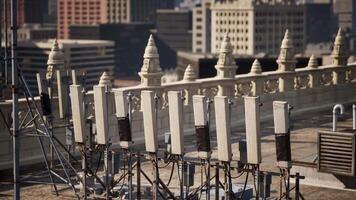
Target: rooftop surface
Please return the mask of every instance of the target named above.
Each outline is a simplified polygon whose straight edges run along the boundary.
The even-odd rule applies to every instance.
[[[326,111],[308,113],[308,115],[292,116],[293,126],[293,130],[291,136],[292,158],[294,160],[305,162],[312,162],[317,153],[317,143],[316,139],[318,130],[330,130],[332,125],[332,114],[331,109]],[[268,121],[261,124],[262,136],[262,161],[261,170],[277,172],[279,171],[275,164],[275,145],[273,131],[273,121]],[[301,192],[305,199],[322,200],[333,200],[337,199],[350,200],[356,199],[356,191],[348,190],[344,190],[306,185],[301,185]],[[59,198],[50,193],[50,186],[46,185],[27,185],[22,188],[23,199],[73,199],[73,194],[71,190],[64,190]],[[232,131],[232,136],[234,159],[237,159],[238,151],[238,141],[244,137],[244,128],[239,128]],[[8,182],[4,181],[0,181],[0,199],[12,199],[12,185]],[[187,152],[186,157],[196,157],[195,144],[195,136],[187,136],[185,139],[185,145]],[[351,110],[349,105],[346,110],[346,114],[338,124],[340,128],[347,128],[351,127]],[[278,197],[279,187],[279,177],[273,177],[272,186],[272,197]],[[160,176],[167,184],[172,164],[160,170]],[[177,174],[175,171],[170,188],[174,191],[178,191],[178,181]],[[143,170],[151,177],[152,165],[148,162],[144,162],[142,165]],[[0,171],[0,180],[7,180],[11,179],[11,172],[4,171]],[[193,188],[200,184],[200,170],[197,166],[195,176],[195,184]],[[216,159],[216,137],[214,132],[212,138],[212,146],[214,150],[212,157]],[[245,179],[245,174],[237,179],[233,179],[233,183],[243,183]],[[253,181],[250,174],[248,185],[252,186]],[[27,175],[34,170],[24,170],[28,171],[21,174]],[[236,170],[231,176],[237,176]],[[143,185],[147,183],[143,177]],[[162,161],[159,166],[165,165]],[[134,175],[133,180],[137,179]],[[222,171],[220,177],[222,179]],[[213,176],[214,171],[211,172]],[[293,197],[294,193],[292,192]]]

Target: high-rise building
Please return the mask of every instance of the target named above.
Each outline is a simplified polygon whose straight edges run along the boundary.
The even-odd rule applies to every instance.
[[[98,83],[99,78],[104,71],[106,71],[110,74],[112,74],[115,63],[114,54],[114,42],[110,41],[96,40],[58,40],[60,50],[62,50],[65,62],[65,67],[70,70],[71,69],[77,70],[77,74],[86,73],[85,82],[87,89]],[[37,94],[37,86],[36,73],[46,72],[48,56],[53,45],[53,40],[45,40],[41,41],[24,41],[18,43],[18,55],[19,65],[30,87],[34,94]]]
[[[202,0],[200,4],[196,5],[193,9],[192,22],[192,51],[198,53],[203,52],[201,53],[206,53],[210,52],[211,43],[211,12],[210,8],[212,0]]]
[[[336,15],[338,23],[338,26],[343,29],[346,33],[351,33],[356,34],[356,1],[354,0],[334,0],[333,3],[333,10],[335,15]]]
[[[20,26],[26,23],[43,23],[46,15],[48,12],[48,0],[17,0],[17,18],[18,26]],[[10,0],[7,1],[7,5],[5,8],[4,4],[4,0],[0,2],[1,6],[1,21],[3,21],[3,14],[5,10],[3,9],[6,8],[7,10],[8,15],[7,20],[7,21],[9,25],[11,21],[10,12],[11,11],[10,4]]]
[[[104,15],[102,15],[101,3],[103,4],[106,2],[99,0],[79,0],[75,1],[69,0],[58,0],[57,9],[57,27],[58,33],[57,31],[58,38],[63,39],[69,39],[69,26],[72,24],[99,24],[104,21]]]
[[[157,15],[156,26],[157,36],[171,48],[174,50],[191,50],[192,41],[191,40],[191,11],[187,10],[162,9],[161,9],[157,10]]]
[[[332,10],[332,5],[329,3],[306,3],[305,6],[305,12],[306,18],[305,16],[306,24],[306,43],[308,44],[313,43],[332,42],[333,38],[333,34],[334,34],[337,26]],[[320,34],[320,30],[323,30],[323,34]]]
[[[74,24],[107,24],[120,23],[143,22],[149,22],[154,23],[156,18],[156,9],[174,9],[174,0],[75,0],[77,1],[69,0],[58,0],[58,10],[57,14],[58,26],[58,38],[69,38],[68,31],[69,26]]]
[[[56,38],[57,30],[55,27],[50,27],[44,26],[40,24],[25,24],[19,28],[17,32],[18,34],[18,41],[29,40],[38,40],[51,39]]]
[[[219,51],[221,42],[225,34],[229,33],[235,54],[253,55],[260,53],[266,53],[272,55],[277,55],[281,44],[281,40],[286,29],[289,29],[290,34],[292,35],[294,50],[297,53],[303,52],[305,44],[305,18],[304,5],[296,4],[294,0],[277,0],[273,1],[265,0],[215,0],[211,7],[211,50],[213,54]]]
[[[116,62],[115,71],[115,76],[118,77],[137,76],[137,72],[141,69],[143,60],[142,56],[146,46],[148,37],[151,33],[150,30],[154,28],[153,24],[147,23],[130,23],[126,24],[110,24],[88,25],[71,25],[69,33],[71,39],[87,39],[106,40],[115,41],[115,58]],[[160,47],[157,48],[161,49]]]

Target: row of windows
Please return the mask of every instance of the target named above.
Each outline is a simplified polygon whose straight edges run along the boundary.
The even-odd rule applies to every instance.
[[[295,33],[303,32],[304,29],[300,27],[295,27],[291,28],[287,26],[282,26],[278,27],[272,27],[264,28],[266,27],[259,28],[255,28],[255,33],[259,33],[264,34],[267,32],[275,32],[279,33],[284,34],[286,28],[287,30],[287,28],[291,31]]]
[[[76,1],[77,2],[72,1],[68,1],[66,2],[68,6],[69,5],[72,4],[70,3],[77,5],[79,5],[81,3],[83,5],[87,5],[88,3],[89,2],[84,1],[80,2]],[[98,1],[95,2],[91,1],[89,3],[91,5],[97,4],[98,5],[101,3]],[[58,2],[61,4],[59,5],[63,5],[65,3],[62,1]]]
[[[247,17],[249,15],[248,12],[227,12],[223,11],[225,12],[217,12],[216,11],[215,16],[219,17],[220,16],[234,16],[232,17],[239,16],[245,16]]]
[[[248,33],[248,29],[241,29],[235,28],[237,29],[231,28],[226,29],[222,28],[217,28],[216,31],[217,33],[221,32],[219,33],[227,33],[225,32],[234,33]]]
[[[246,45],[237,45],[234,47],[232,47],[236,50],[248,50],[248,46]],[[219,45],[214,46],[217,48],[215,49],[219,49]]]
[[[217,20],[216,23],[221,25],[226,24],[232,25],[230,24],[236,25],[234,24],[241,25],[239,24],[244,25],[244,24],[248,25],[248,20]]]
[[[248,38],[246,37],[234,37],[230,35],[231,42],[232,41],[236,41],[234,40],[239,41],[248,41]],[[223,39],[223,37],[221,36],[219,37],[214,38],[217,40],[215,41],[220,41],[218,40],[222,41]]]
[[[274,24],[272,23],[277,24],[281,23],[283,24],[287,23],[292,24],[290,23],[297,24],[301,24],[305,21],[302,19],[296,19],[286,17],[284,18],[278,18],[270,19],[272,18],[268,19],[264,18],[265,19],[256,19],[255,24]]]
[[[256,14],[255,15],[259,17],[259,16],[261,17],[276,16],[282,16],[284,17],[285,15],[290,16],[302,16],[305,14],[301,11],[299,12],[295,12],[281,13],[280,11],[276,11],[276,12],[271,11],[269,12],[256,12]]]

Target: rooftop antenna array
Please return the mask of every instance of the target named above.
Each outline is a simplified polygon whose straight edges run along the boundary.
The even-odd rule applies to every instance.
[[[159,137],[161,129],[159,125],[161,93],[155,92],[147,89],[140,92],[145,145],[145,152],[133,149],[134,140],[133,123],[133,105],[134,91],[112,90],[110,76],[105,72],[101,77],[98,85],[94,86],[92,92],[86,91],[85,81],[79,81],[75,71],[72,71],[72,85],[68,86],[68,71],[64,71],[64,60],[49,59],[46,78],[41,74],[37,74],[38,85],[42,109],[38,109],[33,96],[17,64],[16,51],[16,0],[11,0],[12,16],[12,81],[13,117],[12,131],[14,155],[14,199],[20,199],[19,149],[18,134],[37,136],[48,174],[56,194],[60,194],[55,180],[56,176],[71,188],[78,199],[86,199],[90,196],[111,199],[115,197],[121,197],[125,199],[141,199],[141,175],[143,175],[152,186],[152,199],[191,199],[204,192],[207,200],[211,199],[211,181],[210,170],[215,167],[215,199],[220,198],[220,188],[224,190],[224,199],[234,199],[243,197],[248,179],[248,175],[251,171],[257,182],[255,199],[266,198],[260,187],[260,177],[269,172],[260,172],[260,164],[262,159],[261,152],[260,97],[244,96],[246,133],[246,158],[242,166],[232,166],[234,162],[231,143],[233,134],[232,125],[232,114],[233,99],[226,96],[215,96],[214,101],[202,95],[194,95],[192,107],[198,154],[197,158],[187,158],[184,141],[185,131],[185,100],[183,91],[166,91],[168,101],[169,129],[171,150],[168,157],[160,157]],[[290,107],[288,102],[273,102],[278,167],[282,168],[280,173],[289,180],[284,196],[289,199],[289,184],[291,163],[290,142]],[[174,173],[174,165],[178,164],[179,190],[178,195],[169,187],[170,181],[166,184],[160,177],[160,168],[158,164],[162,160],[168,164],[173,163],[170,172]],[[77,147],[81,154],[81,161],[76,158],[70,148],[65,146],[53,133],[55,129],[65,127],[75,137],[73,147]],[[232,174],[235,170],[240,175],[247,172],[243,193],[237,198],[233,189]],[[18,118],[18,91],[23,91],[28,105],[28,123]],[[211,118],[213,114],[212,105],[214,105],[215,125],[217,140],[217,160],[212,158],[211,137],[210,133],[212,128]],[[64,120],[64,126],[58,126],[54,123],[54,83],[55,79],[57,84],[57,92],[59,100],[59,118]],[[141,154],[147,156],[153,171],[152,181],[141,168]],[[201,166],[201,185],[192,191],[189,187],[193,185],[195,166]],[[18,130],[26,128],[31,124],[35,124],[35,134],[25,134]],[[60,55],[60,49],[56,40],[49,58],[56,58],[52,54]],[[49,161],[42,137],[48,138],[51,151]],[[104,155],[104,176],[100,178],[97,172],[100,168],[102,155]],[[136,197],[134,192],[133,171],[136,167]],[[78,194],[74,184],[81,184],[83,195]],[[223,185],[220,181],[219,172],[220,168],[224,170]],[[79,163],[82,167],[82,172],[78,173],[74,166]],[[118,143],[121,151],[117,153],[113,146]],[[93,95],[93,102],[89,102],[89,95]],[[63,151],[68,154],[68,160],[64,156]],[[62,174],[55,170],[60,167]],[[99,157],[96,162],[94,167],[95,157]],[[211,165],[212,159],[217,163]],[[114,175],[120,175],[117,180]],[[124,155],[122,159],[118,155]]]

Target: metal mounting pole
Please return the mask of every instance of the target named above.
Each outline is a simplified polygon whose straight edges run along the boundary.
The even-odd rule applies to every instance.
[[[184,160],[182,155],[181,157],[181,175],[180,190],[180,199],[183,200],[184,198],[184,169],[185,165]]]
[[[290,200],[290,168],[288,168],[287,171],[287,182],[286,195],[286,199],[289,200]]]
[[[48,122],[50,133],[50,137],[53,137],[53,118],[54,120],[53,113],[53,92],[54,94],[53,85],[53,78],[52,76],[51,78],[47,80],[48,86],[48,92],[50,97],[51,107],[51,113],[49,117],[48,115]],[[50,167],[53,168],[54,164],[54,153],[53,146],[50,142],[49,146],[50,148]],[[51,73],[53,73],[52,71]],[[51,75],[53,76],[53,74]]]
[[[300,179],[299,181],[300,177],[300,174],[297,172],[295,176],[296,179],[295,184],[295,200],[299,200],[300,187],[299,189],[300,186],[299,183]]]
[[[208,156],[206,162],[207,167],[207,171],[206,182],[207,180],[206,189],[206,199],[209,200],[210,200],[210,169],[211,166],[210,161],[210,156]],[[212,100],[209,98],[208,97],[206,102],[207,104],[207,117],[208,121],[207,122],[208,129],[210,132],[211,114],[211,106]]]
[[[87,177],[86,179],[87,173],[87,166],[86,157],[85,152],[86,154],[86,148],[85,143],[82,147],[82,162],[83,178],[83,184],[82,182],[83,186],[83,194],[84,192],[83,197],[84,195],[83,199],[86,200],[87,198]]]
[[[132,192],[133,188],[132,183],[132,155],[130,146],[129,145],[127,153],[128,165],[128,199],[131,200],[132,200]],[[127,96],[128,104],[128,111],[130,126],[131,128],[132,122],[132,99],[133,95],[132,92],[129,92]]]
[[[256,184],[256,200],[259,200],[260,196],[260,189],[259,191],[260,185],[259,187],[260,183],[260,168],[258,163],[255,167],[256,167],[257,174],[256,179],[257,179]]]
[[[159,193],[158,188],[159,184],[158,169],[157,163],[158,161],[156,153],[153,153],[151,154],[153,166],[153,173],[154,177],[152,189],[153,189],[153,200],[158,200],[158,191]]]
[[[210,200],[210,166],[211,168],[210,162],[210,158],[207,158],[206,165],[207,163],[207,173],[206,182],[207,180],[206,189],[206,199],[209,200]]]
[[[107,144],[105,147],[105,153],[104,151],[105,159],[105,174],[106,180],[105,180],[106,196],[106,200],[109,200],[110,198],[110,189],[109,172],[109,148]]]
[[[4,0],[4,31],[5,43],[4,54],[4,58],[5,76],[5,84],[7,85],[9,82],[8,61],[8,8],[8,0]]]
[[[219,181],[220,183],[219,178],[219,163],[216,163],[215,168],[215,200],[219,200]]]
[[[13,135],[13,165],[14,187],[14,200],[20,200],[20,155],[19,150],[20,152],[19,145],[19,127],[18,104],[18,80],[17,57],[17,18],[17,0],[11,0],[11,48],[12,70],[12,103],[13,101],[12,109],[13,125],[12,129]]]
[[[137,156],[136,172],[137,189],[136,194],[136,198],[137,200],[141,200],[141,161],[140,154],[138,151]]]
[[[159,188],[158,190],[159,184],[159,180],[158,163],[157,152],[153,153],[152,154],[152,158],[154,179],[153,184],[153,200],[158,200],[158,196]],[[156,92],[155,96],[154,94],[155,106],[155,113],[156,123],[158,123],[158,101],[159,97]],[[156,126],[157,128],[159,127],[157,126]]]

